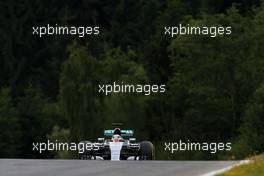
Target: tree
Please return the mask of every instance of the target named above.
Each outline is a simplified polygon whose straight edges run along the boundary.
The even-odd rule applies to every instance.
[[[241,139],[246,142],[244,143],[247,145],[243,147],[250,149],[246,152],[249,154],[256,154],[262,152],[263,152],[264,140],[264,123],[263,119],[264,111],[264,84],[261,84],[259,88],[256,90],[252,99],[248,105],[245,113],[245,117],[243,121],[243,124],[241,128],[242,136],[241,134]]]
[[[21,131],[20,144],[21,146],[20,151],[22,151],[19,156],[25,158],[38,158],[45,157],[45,155],[41,155],[36,151],[32,151],[32,143],[43,142],[47,140],[46,136],[52,128],[53,124],[57,119],[53,119],[55,114],[50,115],[46,110],[46,106],[48,101],[43,95],[40,89],[29,85],[27,89],[24,92],[24,96],[19,97],[17,100],[17,107],[19,119],[19,123],[22,128]]]
[[[252,19],[239,15],[238,10],[233,7],[228,10],[228,15],[221,14],[212,16],[205,15],[202,19],[190,20],[189,23],[194,26],[206,26],[210,25],[215,26],[224,25],[228,25],[232,27],[232,34],[229,36],[211,38],[207,36],[180,36],[173,40],[169,48],[172,66],[174,74],[171,79],[181,81],[179,85],[185,87],[185,97],[182,103],[186,107],[182,117],[182,129],[187,137],[202,140],[226,140],[237,136],[239,127],[242,119],[243,108],[249,99],[254,88],[260,81],[259,74],[263,72],[263,63],[260,63],[260,53],[256,51],[255,46],[261,46],[262,41],[256,40],[256,36],[262,36],[257,31],[260,26],[253,23]]]
[[[131,128],[140,133],[136,133],[138,138],[145,138],[150,135],[147,128],[148,124],[148,119],[146,116],[146,101],[149,97],[142,94],[130,93],[121,93],[113,94],[108,96],[104,96],[104,116],[106,117],[107,121],[105,126],[109,128],[109,124],[116,122],[123,122],[126,127]],[[143,84],[148,84],[148,78],[145,71],[144,66],[134,61],[138,56],[134,51],[130,50],[126,53],[120,50],[120,48],[108,50],[102,58],[102,66],[104,70],[102,77],[102,82],[108,84],[112,84],[114,81],[118,84],[127,84],[132,85]]]
[[[101,109],[100,104],[101,106],[100,99],[97,95],[98,82],[101,69],[98,66],[98,61],[94,57],[90,55],[86,47],[78,47],[76,43],[69,47],[69,59],[63,63],[61,75],[60,80],[60,93],[59,97],[62,110],[64,116],[68,119],[70,130],[70,141],[78,141],[85,138],[95,138],[96,134],[98,134],[98,125],[102,123],[103,119],[99,116]]]
[[[1,143],[0,144],[0,157],[3,158],[12,157],[16,157],[19,153],[19,151],[21,144],[19,139],[20,135],[20,125],[18,122],[18,114],[16,108],[14,107],[12,99],[10,95],[10,89],[8,88],[2,88],[0,92],[0,130],[1,128],[0,139]]]

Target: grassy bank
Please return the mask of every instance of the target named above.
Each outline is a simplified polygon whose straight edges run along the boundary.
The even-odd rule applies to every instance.
[[[252,158],[253,162],[249,164],[238,166],[232,169],[228,172],[222,175],[223,176],[263,176],[264,174],[264,154],[257,156]]]

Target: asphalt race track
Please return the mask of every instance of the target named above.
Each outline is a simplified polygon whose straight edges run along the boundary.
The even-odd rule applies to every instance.
[[[240,161],[100,161],[78,160],[43,160],[21,159],[0,159],[0,175],[3,176],[133,176],[137,175],[148,176],[199,176],[207,173],[216,170],[222,169],[235,164]]]

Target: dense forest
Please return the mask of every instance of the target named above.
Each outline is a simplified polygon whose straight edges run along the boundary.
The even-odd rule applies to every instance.
[[[147,0],[117,0],[113,1],[95,0],[64,0],[38,1],[0,0],[0,7],[0,153],[0,157],[10,158],[14,157],[27,158],[68,158],[77,157],[73,154],[50,152],[39,154],[32,151],[32,143],[49,139],[67,141],[93,140],[103,135],[104,128],[111,128],[111,122],[123,122],[127,128],[135,129],[136,139],[149,139],[155,143],[157,159],[236,159],[262,152],[264,148],[264,8],[264,2],[257,0]],[[162,147],[164,141],[176,141],[185,140],[213,142],[222,141],[231,141],[233,145],[232,151],[212,154],[205,152],[180,152],[173,155],[165,153]],[[179,36],[172,38],[164,35],[164,26],[181,24],[200,25],[224,25],[232,27],[232,35],[212,38],[205,36]],[[52,24],[83,26],[92,25],[100,26],[100,35],[80,38],[76,36],[53,36],[37,37],[32,34],[32,26]],[[147,96],[138,94],[116,94],[106,96],[98,93],[98,84],[125,82],[131,84],[166,84],[166,93]]]

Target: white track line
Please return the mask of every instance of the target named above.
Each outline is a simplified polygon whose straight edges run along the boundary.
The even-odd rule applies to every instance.
[[[237,164],[235,164],[231,166],[229,166],[225,168],[213,171],[205,174],[199,176],[215,176],[221,174],[230,170],[234,167],[241,165],[250,163],[252,161],[250,160],[243,160],[241,161]]]

